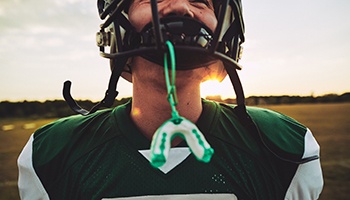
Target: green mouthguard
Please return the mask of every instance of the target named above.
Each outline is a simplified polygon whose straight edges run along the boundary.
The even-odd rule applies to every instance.
[[[178,136],[185,139],[191,151],[195,156],[198,160],[207,163],[210,161],[214,151],[201,132],[194,123],[179,115],[178,111],[176,110],[177,100],[176,93],[175,80],[176,76],[175,53],[174,48],[171,42],[167,40],[166,44],[168,48],[171,65],[171,80],[170,82],[168,67],[168,55],[166,52],[164,55],[164,64],[165,78],[168,94],[168,100],[170,104],[172,112],[172,118],[166,121],[158,128],[153,136],[152,140],[151,149],[151,165],[156,168],[160,167],[164,165],[168,157],[172,139]]]

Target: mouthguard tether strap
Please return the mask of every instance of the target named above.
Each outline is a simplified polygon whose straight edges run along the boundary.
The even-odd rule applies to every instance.
[[[171,65],[171,81],[169,77],[168,64],[168,53],[164,53],[164,65],[165,77],[168,95],[168,100],[170,104],[172,112],[172,118],[166,121],[158,128],[153,136],[152,140],[151,149],[151,165],[156,168],[160,167],[164,165],[168,157],[172,139],[178,136],[185,139],[191,151],[195,156],[198,160],[207,163],[210,161],[214,151],[201,132],[194,123],[179,115],[178,111],[176,109],[177,102],[175,82],[176,74],[175,53],[174,48],[171,42],[167,40],[166,44],[168,48],[169,52],[169,56]]]

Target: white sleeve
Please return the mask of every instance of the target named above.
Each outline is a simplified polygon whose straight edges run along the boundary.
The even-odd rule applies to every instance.
[[[19,190],[20,198],[23,200],[29,199],[32,200],[44,200],[49,199],[48,195],[40,180],[36,174],[32,163],[32,150],[33,136],[32,134],[27,143],[21,153],[17,161],[19,172],[18,186]]]
[[[287,191],[285,198],[287,200],[301,199],[306,200],[311,200],[318,199],[323,187],[323,179],[321,167],[320,163],[320,159],[318,159],[299,165],[295,174]],[[320,148],[317,142],[308,128],[305,137],[305,148],[303,158],[312,156],[317,155],[319,156],[319,152]]]

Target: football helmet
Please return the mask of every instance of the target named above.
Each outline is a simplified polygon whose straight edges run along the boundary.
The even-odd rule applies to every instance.
[[[67,102],[75,112],[85,115],[94,112],[100,107],[110,107],[113,103],[117,95],[116,88],[117,83],[122,73],[131,73],[131,69],[128,66],[128,60],[137,55],[162,66],[164,54],[167,50],[165,42],[169,40],[174,46],[176,53],[176,60],[177,70],[186,70],[206,66],[206,64],[218,59],[222,61],[234,87],[236,94],[238,105],[244,105],[244,94],[236,70],[242,67],[238,64],[242,51],[241,45],[244,41],[244,27],[241,4],[241,0],[213,0],[214,10],[218,22],[215,31],[210,30],[206,25],[199,21],[187,16],[183,16],[171,15],[160,18],[158,14],[157,0],[150,0],[152,11],[152,21],[148,24],[138,33],[128,20],[128,9],[132,1],[128,0],[98,0],[97,5],[100,18],[103,22],[100,27],[100,31],[96,35],[97,46],[99,47],[101,56],[110,59],[111,75],[108,88],[104,99],[89,111],[82,109],[73,99],[70,94],[70,81],[65,81],[64,96]]]

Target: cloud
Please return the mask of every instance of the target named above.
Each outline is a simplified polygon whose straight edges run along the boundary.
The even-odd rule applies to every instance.
[[[41,24],[47,26],[62,26],[71,27],[88,21],[93,18],[97,18],[96,1],[70,0],[37,0],[15,1],[4,1],[0,2],[0,23],[0,30],[1,32],[10,27],[26,27],[31,26],[37,24]],[[71,20],[73,19],[80,19],[78,20]]]
[[[7,48],[14,48],[14,46],[20,46],[33,45],[33,40],[37,44],[41,44],[55,46],[62,44],[64,42],[68,44],[73,43],[70,41],[88,41],[88,37],[84,37],[88,34],[93,42],[95,39],[93,34],[98,30],[98,25],[99,23],[95,1],[73,0],[9,0],[5,1],[0,1],[0,42],[3,50],[0,49],[0,52]]]

